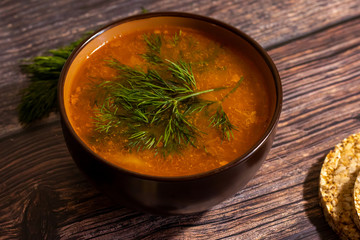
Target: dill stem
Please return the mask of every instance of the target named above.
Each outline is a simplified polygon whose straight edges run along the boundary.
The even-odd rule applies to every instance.
[[[226,94],[220,101],[220,103],[223,103],[224,100],[229,97],[229,95],[235,92],[243,81],[243,75],[238,82],[236,84],[233,89]]]
[[[177,97],[174,99],[179,102],[189,98],[197,96],[203,94],[211,92],[218,90],[219,89],[209,89],[207,90],[206,90],[198,92],[193,93],[185,96]]]

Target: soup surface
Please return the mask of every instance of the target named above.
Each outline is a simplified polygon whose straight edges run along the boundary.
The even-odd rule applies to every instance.
[[[115,37],[105,43],[90,54],[80,67],[71,83],[70,96],[66,101],[65,106],[71,124],[78,135],[93,151],[108,161],[128,170],[148,175],[163,176],[180,176],[196,174],[218,168],[234,160],[249,150],[258,141],[269,125],[274,109],[274,101],[270,99],[268,82],[256,62],[246,57],[246,53],[238,46],[232,47],[214,35],[193,29],[161,26],[154,29],[135,32]],[[145,88],[143,82],[137,84],[140,75],[149,80],[146,84],[161,78],[161,86],[168,88],[166,97],[162,88],[151,85]],[[165,99],[168,102],[154,112],[154,105]],[[181,85],[181,76],[184,76],[195,82]],[[129,97],[138,98],[138,103],[130,102]],[[187,93],[178,86],[185,86]],[[153,111],[147,115],[143,111]],[[148,96],[156,95],[156,99]],[[187,107],[192,104],[192,108]]]

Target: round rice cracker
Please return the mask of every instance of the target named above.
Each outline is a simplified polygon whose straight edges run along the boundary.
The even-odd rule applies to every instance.
[[[353,213],[352,218],[354,222],[358,228],[359,230],[360,228],[360,172],[359,172],[356,179],[354,186],[353,194],[354,202],[354,208],[352,212]]]
[[[360,133],[349,136],[337,145],[335,147],[326,157],[323,164],[320,175],[320,202],[323,209],[326,220],[333,229],[340,237],[342,239],[360,239],[360,232],[357,228],[351,216],[354,208],[353,190],[355,181],[360,168]]]

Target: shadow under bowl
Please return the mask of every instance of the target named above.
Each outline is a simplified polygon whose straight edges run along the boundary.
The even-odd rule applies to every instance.
[[[175,214],[187,214],[205,211],[233,195],[244,187],[250,179],[254,176],[269,152],[273,141],[282,106],[282,87],[278,72],[273,62],[264,49],[254,40],[244,33],[229,25],[207,17],[187,13],[165,12],[138,15],[126,18],[115,22],[99,30],[77,47],[67,61],[61,73],[58,90],[58,100],[63,132],[68,149],[77,165],[82,171],[95,185],[101,191],[108,195],[117,202],[125,206],[145,212],[164,215]],[[235,44],[243,47],[249,56],[260,65],[271,86],[270,95],[274,103],[272,119],[267,129],[255,145],[244,154],[233,161],[219,168],[206,172],[194,175],[175,177],[165,177],[151,176],[129,171],[113,164],[97,155],[82,141],[73,128],[66,113],[64,92],[66,92],[67,78],[86,57],[90,53],[94,51],[107,40],[120,33],[125,33],[137,30],[147,29],[153,26],[158,26],[165,23],[168,25],[193,28],[208,32],[212,32],[229,40]]]

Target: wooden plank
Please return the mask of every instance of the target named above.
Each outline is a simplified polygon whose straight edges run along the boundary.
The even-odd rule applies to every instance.
[[[284,107],[274,145],[267,160],[258,173],[249,183],[245,189],[232,198],[216,206],[208,212],[193,215],[164,217],[147,215],[117,206],[93,188],[75,166],[67,152],[58,122],[43,124],[3,138],[0,143],[0,236],[15,238],[30,236],[40,236],[66,239],[111,238],[125,239],[129,238],[148,239],[209,239],[219,238],[264,239],[294,238],[309,239],[333,239],[337,238],[325,221],[318,203],[318,181],[321,164],[327,152],[339,141],[352,133],[360,131],[359,105],[360,65],[360,18],[350,20],[272,49],[270,53],[278,67],[283,80],[284,94]]]
[[[141,7],[145,7],[150,11],[179,11],[190,12],[209,16],[228,23],[248,33],[266,47],[271,48],[289,40],[311,33],[317,30],[353,17],[360,14],[360,5],[357,0],[331,0],[311,1],[307,0],[271,1],[270,0],[259,2],[255,0],[234,2],[235,1],[214,1],[204,0],[198,1],[184,0],[180,2],[168,0],[160,1],[145,1],[141,0],[127,1],[101,1],[97,0],[79,1],[72,0],[54,1],[17,1],[5,0],[0,2],[0,62],[0,114],[6,118],[0,120],[0,138],[22,130],[17,121],[16,107],[19,103],[18,91],[27,85],[27,80],[20,72],[18,66],[21,59],[43,54],[46,50],[62,46],[76,39],[87,30],[95,29],[114,20],[141,12]]]

